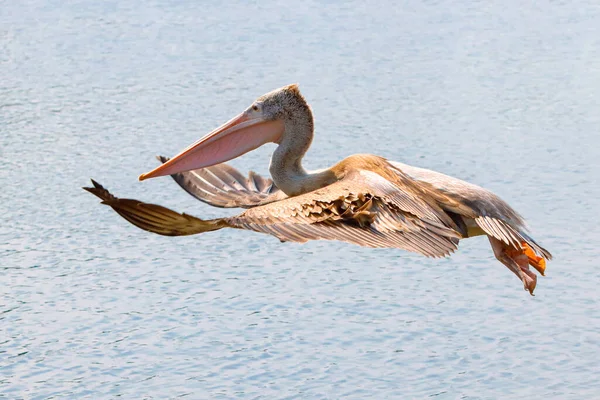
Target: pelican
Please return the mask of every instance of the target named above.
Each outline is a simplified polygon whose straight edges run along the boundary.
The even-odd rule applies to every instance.
[[[124,218],[141,229],[167,236],[190,235],[227,228],[243,229],[270,234],[285,242],[303,242],[320,239],[337,240],[374,248],[399,248],[432,257],[448,256],[456,250],[460,239],[483,235],[488,237],[495,257],[521,280],[526,290],[533,295],[537,278],[530,265],[542,275],[552,255],[527,234],[523,218],[504,201],[486,189],[437,172],[387,160],[382,157],[366,154],[351,155],[329,168],[313,172],[305,170],[301,162],[313,139],[314,126],[311,108],[295,84],[277,89],[260,97],[241,113],[194,143],[172,158],[159,157],[162,165],[140,176],[139,180],[169,175],[184,189],[199,200],[218,207],[237,207],[248,209],[236,216],[205,220],[137,200],[117,198],[96,182],[84,189],[94,194]],[[225,163],[267,143],[278,144],[272,156],[269,169],[272,180],[251,172],[247,177]]]

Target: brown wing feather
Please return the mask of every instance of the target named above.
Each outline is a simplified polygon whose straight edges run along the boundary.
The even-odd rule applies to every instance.
[[[217,230],[222,228],[228,226],[224,219],[209,220],[203,220],[184,213],[181,214],[159,205],[144,203],[137,200],[117,198],[96,181],[92,180],[93,187],[82,188],[102,199],[102,203],[111,207],[121,216],[134,225],[144,230],[166,236],[180,236],[191,235],[209,231]]]
[[[404,211],[392,202],[382,199],[385,192],[376,187],[378,182],[372,182],[374,187],[364,187],[360,190],[359,179],[345,179],[325,189],[288,199],[285,204],[273,203],[249,210],[235,217],[210,220],[204,220],[185,214],[181,214],[164,207],[131,199],[121,199],[114,196],[92,179],[93,187],[83,188],[102,199],[102,203],[111,207],[124,218],[141,229],[167,236],[190,235],[229,227],[245,229],[271,234],[284,241],[304,242],[318,239],[339,240],[367,247],[396,247],[434,257],[447,255],[455,250],[460,236],[437,221],[424,220]]]
[[[271,234],[283,241],[303,242],[316,239],[339,240],[369,247],[395,247],[417,252],[429,256],[444,256],[455,250],[460,236],[456,231],[445,226],[438,215],[438,211],[430,207],[425,203],[417,201],[377,174],[367,171],[355,171],[337,182],[320,189],[308,193],[250,209],[239,215],[229,219],[229,223],[237,227]]]
[[[274,183],[271,179],[265,178],[250,170],[248,177],[244,177],[238,170],[227,164],[224,163],[201,169],[170,175],[184,190],[197,199],[213,206],[224,208],[249,208],[283,199],[287,197]],[[163,156],[157,156],[158,160],[163,163],[169,160]]]

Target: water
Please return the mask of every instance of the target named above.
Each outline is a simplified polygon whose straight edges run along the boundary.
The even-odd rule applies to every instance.
[[[599,188],[600,7],[594,2],[523,4],[519,2],[417,2],[281,3],[151,2],[143,4],[37,1],[3,2],[0,13],[0,212],[3,228],[0,232],[0,397],[9,399],[82,398],[426,398],[592,398],[600,395],[600,312],[597,263]],[[271,236],[226,230],[189,238],[164,238],[135,229],[81,189],[93,177],[120,196],[138,198],[208,218],[232,213],[197,203],[167,178],[138,183],[135,177],[155,166],[154,154],[171,155],[246,107],[254,98],[274,88],[297,81],[315,110],[317,129],[314,145],[307,157],[308,168],[325,167],[350,154],[364,151],[454,175],[494,190],[528,218],[534,237],[555,254],[546,278],[539,278],[536,297],[530,297],[507,269],[495,261],[485,238],[468,239],[450,259],[432,260],[397,250],[371,250],[340,243],[281,244]],[[235,161],[237,168],[266,173],[271,145]]]

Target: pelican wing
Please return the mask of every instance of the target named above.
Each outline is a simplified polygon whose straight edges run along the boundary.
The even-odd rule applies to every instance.
[[[145,203],[137,200],[117,198],[96,181],[92,180],[93,187],[84,187],[85,190],[95,195],[101,199],[103,204],[108,205],[127,221],[141,229],[165,236],[183,236],[196,234],[209,231],[217,230],[227,226],[226,221],[222,219],[208,220],[202,220],[193,216],[183,213],[181,214],[160,205]]]
[[[254,207],[236,216],[211,220],[204,220],[185,214],[181,214],[161,206],[130,199],[121,199],[114,196],[93,180],[94,186],[86,189],[100,198],[126,220],[142,229],[163,235],[176,236],[195,234],[227,227],[251,230],[270,234],[284,241],[305,242],[309,240],[338,240],[368,247],[381,247],[399,248],[420,253],[427,256],[436,257],[448,255],[456,249],[461,235],[444,224],[436,215],[436,210],[427,208],[427,204],[412,196],[374,172],[366,171],[354,171],[341,180],[325,187],[305,194]],[[423,214],[420,218],[416,213]]]
[[[236,169],[227,164],[223,163],[209,167],[170,175],[184,190],[197,199],[213,206],[224,208],[249,208],[283,199],[287,197],[274,183],[270,178],[265,178],[251,170],[246,178]],[[170,159],[162,156],[157,156],[158,160],[164,163]]]
[[[250,209],[239,215],[229,219],[229,223],[235,227],[271,234],[283,241],[303,242],[320,239],[344,241],[368,247],[396,247],[434,257],[447,255],[456,249],[460,235],[454,230],[447,227],[438,216],[438,211],[386,179],[373,172],[363,170],[352,172],[341,180],[325,187],[308,193]]]

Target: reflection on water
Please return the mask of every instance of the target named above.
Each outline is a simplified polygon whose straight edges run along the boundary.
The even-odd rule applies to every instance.
[[[72,5],[35,1],[6,3],[0,16],[0,157],[1,264],[0,315],[0,397],[9,398],[207,398],[438,397],[442,398],[595,397],[600,390],[596,380],[600,351],[597,256],[598,160],[598,92],[600,88],[600,44],[597,33],[598,8],[585,2],[528,6],[517,2],[474,6],[450,2],[431,3],[266,4],[221,6],[191,2],[159,3],[130,7],[126,4],[85,2]],[[494,259],[485,239],[467,240],[451,259],[431,260],[401,251],[364,249],[340,243],[281,244],[274,238],[246,232],[222,231],[191,238],[164,238],[134,229],[80,189],[92,176],[120,195],[151,201],[208,218],[230,212],[197,203],[167,178],[138,183],[135,177],[155,165],[154,153],[170,155],[246,107],[258,94],[297,81],[316,114],[316,139],[307,157],[308,168],[324,167],[352,153],[366,151],[458,176],[494,190],[528,218],[535,237],[556,255],[533,298],[522,291],[518,280]],[[236,160],[236,167],[266,172],[271,146]]]

